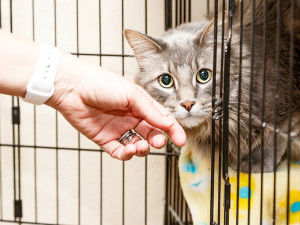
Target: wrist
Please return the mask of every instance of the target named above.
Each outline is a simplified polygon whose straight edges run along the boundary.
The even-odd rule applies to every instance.
[[[80,78],[76,75],[78,74],[80,61],[75,57],[68,53],[59,50],[59,60],[58,64],[56,77],[54,83],[54,92],[52,96],[45,102],[45,104],[52,107],[53,108],[57,109],[61,104],[73,91],[75,86],[80,82]]]
[[[56,76],[59,57],[58,56],[58,51],[55,47],[43,44],[39,44],[39,58],[36,67],[35,72],[31,78],[27,85],[24,101],[34,104],[39,105],[43,104],[53,95],[54,91],[54,83]]]

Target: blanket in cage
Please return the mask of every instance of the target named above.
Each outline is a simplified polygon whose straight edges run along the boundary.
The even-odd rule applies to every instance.
[[[232,225],[236,224],[237,216],[239,225],[244,225],[248,224],[248,206],[250,205],[250,225],[256,225],[260,224],[261,212],[262,209],[262,225],[272,225],[274,217],[277,225],[287,224],[287,207],[289,210],[289,225],[300,225],[300,162],[291,162],[290,171],[289,206],[287,206],[287,184],[288,180],[287,166],[287,162],[284,160],[276,170],[275,201],[275,207],[273,207],[274,200],[274,172],[263,173],[262,204],[261,208],[261,173],[252,173],[250,179],[250,186],[248,185],[250,176],[246,173],[240,173],[239,178],[239,189],[237,194],[237,183],[238,179],[236,170],[229,168],[229,180],[231,184],[229,224]],[[186,145],[182,150],[179,160],[179,168],[180,180],[184,195],[186,199],[192,215],[194,225],[209,225],[210,211],[211,159],[209,155],[198,151],[192,151],[191,145]],[[215,166],[214,177],[214,221],[217,221],[218,197],[218,166]],[[221,208],[220,221],[222,225],[224,220],[223,199],[224,195],[223,190],[224,183],[221,178],[221,200],[220,204]],[[275,209],[275,217],[273,214],[273,208]],[[218,161],[218,155],[216,155],[216,161]],[[237,199],[238,201],[238,211],[237,208]],[[250,194],[250,203],[248,201]]]

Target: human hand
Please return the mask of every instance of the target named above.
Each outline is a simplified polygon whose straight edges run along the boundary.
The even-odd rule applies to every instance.
[[[73,126],[80,132],[98,145],[115,158],[123,160],[129,160],[133,155],[140,156],[145,156],[150,152],[149,144],[156,148],[162,148],[166,143],[166,137],[161,133],[160,129],[166,132],[176,145],[181,146],[185,144],[186,138],[185,134],[182,128],[170,113],[157,102],[148,95],[142,88],[118,75],[99,67],[83,62],[68,54],[64,53],[60,53],[60,61],[57,76],[55,83],[55,94],[45,103],[58,110],[69,122]],[[143,139],[137,136],[131,139],[130,143],[125,146],[121,144],[118,140],[126,131],[133,128]]]

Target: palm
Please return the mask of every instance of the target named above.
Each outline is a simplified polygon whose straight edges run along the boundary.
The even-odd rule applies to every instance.
[[[133,155],[142,156],[148,155],[149,150],[149,143],[156,148],[161,148],[166,144],[166,139],[159,129],[163,129],[178,145],[182,145],[185,141],[185,135],[181,127],[170,114],[161,105],[156,102],[140,87],[115,74],[96,66],[93,66],[77,61],[78,68],[71,67],[69,73],[71,73],[70,79],[64,77],[56,86],[56,95],[47,103],[59,111],[70,123],[74,127],[85,136],[93,141],[105,150],[113,157],[123,160],[129,160]],[[121,144],[118,140],[126,131],[133,128],[143,139],[137,136],[131,139],[130,143],[125,146]]]
[[[120,136],[128,130],[134,129],[143,137],[147,139],[150,133],[159,134],[160,132],[152,127],[139,117],[135,115],[130,108],[117,109],[118,103],[115,103],[111,105],[105,105],[109,107],[97,108],[89,105],[78,96],[72,93],[64,103],[59,106],[59,110],[62,114],[77,130],[97,144],[108,151],[108,153],[114,157],[126,160],[130,158],[135,154],[142,156],[148,153],[148,148],[146,143],[140,143],[140,149],[133,149],[132,146],[124,156],[121,156],[121,151],[125,151],[118,141],[116,141]],[[160,148],[164,145],[164,141],[154,145],[154,147]],[[136,151],[144,152],[143,154]],[[140,139],[136,139],[136,141],[140,141]],[[72,105],[67,103],[72,102]]]

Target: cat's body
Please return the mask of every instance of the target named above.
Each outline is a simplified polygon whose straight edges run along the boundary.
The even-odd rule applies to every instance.
[[[259,225],[257,224],[269,225],[273,224],[280,225],[300,225],[300,208],[298,207],[300,203],[300,162],[291,162],[289,186],[289,205],[287,199],[288,176],[285,159],[278,167],[276,171],[277,181],[275,185],[276,189],[275,197],[276,201],[274,202],[274,173],[264,173],[262,190],[261,187],[262,178],[260,173],[251,173],[249,185],[249,173],[239,173],[239,178],[236,171],[230,167],[228,170],[228,174],[231,190],[230,195],[226,195],[230,198],[229,225],[235,225],[238,218],[238,224],[243,225]],[[206,225],[210,224],[211,212],[210,213],[211,193],[211,156],[195,149],[196,146],[188,144],[181,149],[178,165],[181,187],[190,210],[194,225]],[[217,224],[222,225],[224,220],[224,194],[223,190],[224,184],[224,179],[220,181],[221,192],[219,197],[219,177],[218,163],[216,161],[214,175],[214,196],[213,219]],[[289,223],[287,223],[287,208],[289,208]],[[275,215],[273,210],[275,202]],[[221,207],[220,213],[217,211]],[[248,214],[250,222],[248,224]],[[218,159],[218,152],[216,156]]]
[[[252,145],[251,156],[252,172],[259,172],[261,167],[261,159],[262,112],[264,103],[264,121],[266,125],[264,129],[264,172],[274,170],[274,152],[276,148],[277,156],[276,166],[286,154],[288,139],[288,124],[290,101],[289,93],[290,59],[290,37],[291,32],[290,1],[282,1],[281,5],[280,54],[278,67],[277,64],[277,31],[276,26],[277,16],[277,1],[273,0],[268,1],[266,62],[264,62],[264,21],[265,15],[263,1],[256,1],[256,8],[255,39],[253,43],[251,37],[252,24],[251,7],[252,1],[248,0],[244,2],[242,69],[240,128],[240,147],[241,171],[248,172],[249,141]],[[208,21],[186,24],[168,31],[160,38],[156,39],[131,30],[125,31],[125,35],[134,51],[140,67],[140,72],[136,78],[136,82],[140,85],[153,97],[170,111],[186,130],[189,144],[194,145],[193,149],[210,152],[211,147],[212,93],[213,50],[214,30],[213,23]],[[237,130],[239,87],[240,28],[239,13],[237,9],[234,18],[231,43],[230,92],[229,146],[229,163],[232,168],[236,168],[237,162]],[[292,76],[293,82],[291,108],[293,112],[292,117],[292,131],[291,154],[292,159],[300,160],[300,21],[300,6],[295,4],[295,33],[293,67],[294,72]],[[217,98],[219,95],[221,67],[221,24],[219,21],[218,30],[218,39],[216,73],[216,84]],[[252,43],[254,44],[253,82],[252,99],[252,127],[251,140],[249,140],[250,91],[251,75],[251,53]],[[264,68],[266,72],[265,98],[263,98],[263,89]],[[216,132],[216,149],[218,149],[218,132]],[[274,128],[279,129],[275,141]]]

